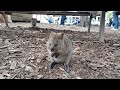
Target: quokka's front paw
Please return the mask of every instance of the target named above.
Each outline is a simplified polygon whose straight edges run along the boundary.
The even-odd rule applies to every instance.
[[[64,69],[68,74],[70,71],[69,66],[66,64],[64,64]]]
[[[51,57],[53,57],[57,58],[59,55],[59,53],[53,53],[52,52]]]

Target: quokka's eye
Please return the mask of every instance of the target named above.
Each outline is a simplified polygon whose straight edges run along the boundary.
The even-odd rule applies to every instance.
[[[55,47],[59,45],[57,44],[54,45]]]
[[[50,44],[49,44],[50,46],[52,45]]]

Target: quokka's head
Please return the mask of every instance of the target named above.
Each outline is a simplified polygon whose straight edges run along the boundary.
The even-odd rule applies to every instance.
[[[48,42],[47,43],[48,49],[52,52],[57,52],[61,50],[63,45],[63,41],[64,33],[59,33],[51,32],[49,38]]]

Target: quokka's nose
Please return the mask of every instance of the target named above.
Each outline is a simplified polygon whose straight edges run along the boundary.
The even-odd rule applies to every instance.
[[[52,53],[54,50],[54,48],[51,48]]]

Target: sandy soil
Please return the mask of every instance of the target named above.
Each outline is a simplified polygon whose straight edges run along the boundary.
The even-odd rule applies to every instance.
[[[105,29],[105,43],[99,43],[99,27],[92,27],[91,29],[91,33],[87,33],[87,28],[78,27],[72,26],[62,26],[50,24],[37,24],[38,28],[31,28],[31,24],[27,23],[11,23],[9,24],[11,28],[10,30],[6,28],[4,24],[0,24],[0,78],[3,79],[109,79],[111,78],[116,79],[120,79],[120,35],[119,30],[116,34],[112,29],[108,28]],[[74,51],[72,59],[70,63],[70,73],[66,73],[63,68],[63,65],[56,65],[52,70],[47,67],[50,63],[50,61],[48,57],[48,53],[46,47],[46,42],[48,39],[49,34],[51,30],[57,32],[65,32],[73,42]]]

